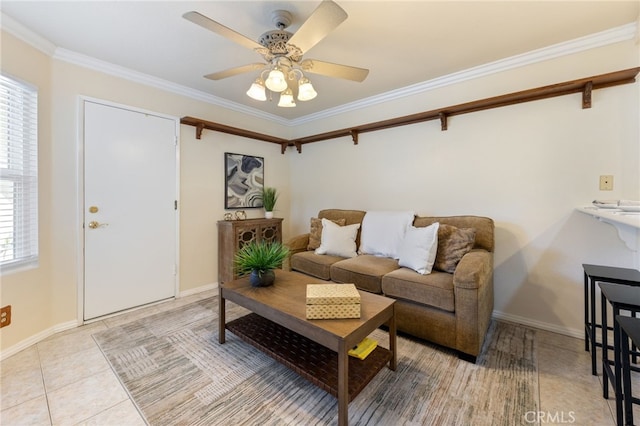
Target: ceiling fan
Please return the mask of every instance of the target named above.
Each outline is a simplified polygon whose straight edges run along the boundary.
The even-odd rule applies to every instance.
[[[272,21],[277,29],[263,33],[257,42],[195,11],[184,13],[184,18],[202,27],[231,40],[260,54],[266,62],[248,64],[205,75],[207,79],[218,80],[253,71],[262,70],[246,94],[257,100],[266,100],[265,87],[272,92],[281,93],[280,101],[277,106],[288,107],[295,106],[294,95],[301,101],[313,99],[317,94],[304,72],[361,82],[367,77],[369,70],[361,68],[311,59],[302,59],[304,54],[324,38],[347,18],[347,14],[341,7],[331,0],[324,0],[294,34],[284,30],[291,24],[292,16],[289,11],[279,10],[272,12]]]

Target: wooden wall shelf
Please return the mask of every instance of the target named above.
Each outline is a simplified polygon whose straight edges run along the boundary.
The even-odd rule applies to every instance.
[[[625,84],[635,83],[640,67],[624,70],[560,83],[470,102],[362,125],[289,140],[191,117],[182,117],[181,124],[196,126],[196,138],[200,140],[203,129],[207,129],[277,144],[281,145],[281,153],[285,153],[287,147],[295,146],[299,154],[302,150],[302,145],[341,137],[350,136],[354,144],[358,144],[359,134],[433,120],[439,120],[442,132],[448,129],[448,117],[495,108],[554,97],[577,93],[582,93],[582,109],[590,108],[592,103],[591,92],[595,90]]]

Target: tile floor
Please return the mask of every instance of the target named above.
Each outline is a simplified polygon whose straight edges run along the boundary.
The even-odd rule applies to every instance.
[[[2,361],[0,365],[1,375],[1,401],[0,424],[7,426],[38,425],[145,425],[144,421],[118,380],[92,338],[92,333],[146,316],[184,305],[218,293],[214,290],[166,302],[96,322],[52,336]],[[615,425],[615,405],[613,399],[602,399],[602,376],[591,376],[589,354],[585,352],[583,340],[538,330],[536,334],[538,350],[539,413],[529,412],[526,419],[514,419],[514,424],[531,424]],[[633,407],[635,419],[640,419],[640,408]]]

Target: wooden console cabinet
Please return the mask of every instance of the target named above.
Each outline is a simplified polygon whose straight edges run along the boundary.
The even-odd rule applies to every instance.
[[[282,218],[274,218],[272,219],[257,219],[235,220],[228,221],[222,220],[217,222],[218,234],[218,284],[228,282],[239,278],[234,267],[234,258],[236,253],[246,244],[252,242],[282,242]]]

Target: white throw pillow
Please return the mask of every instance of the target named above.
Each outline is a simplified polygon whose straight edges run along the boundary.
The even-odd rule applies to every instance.
[[[356,244],[355,242],[360,223],[344,226],[340,226],[329,220],[322,218],[322,231],[320,247],[315,250],[315,254],[325,254],[349,258],[357,256],[356,249]]]
[[[438,222],[426,227],[418,227],[408,226],[405,237],[399,249],[399,266],[410,268],[423,275],[430,274],[432,270],[435,260],[438,246],[438,235],[439,223]]]
[[[414,212],[408,211],[371,211],[366,213],[363,219],[361,236],[360,253],[396,259],[398,259],[398,249],[404,238],[407,227],[411,225],[415,216]]]

